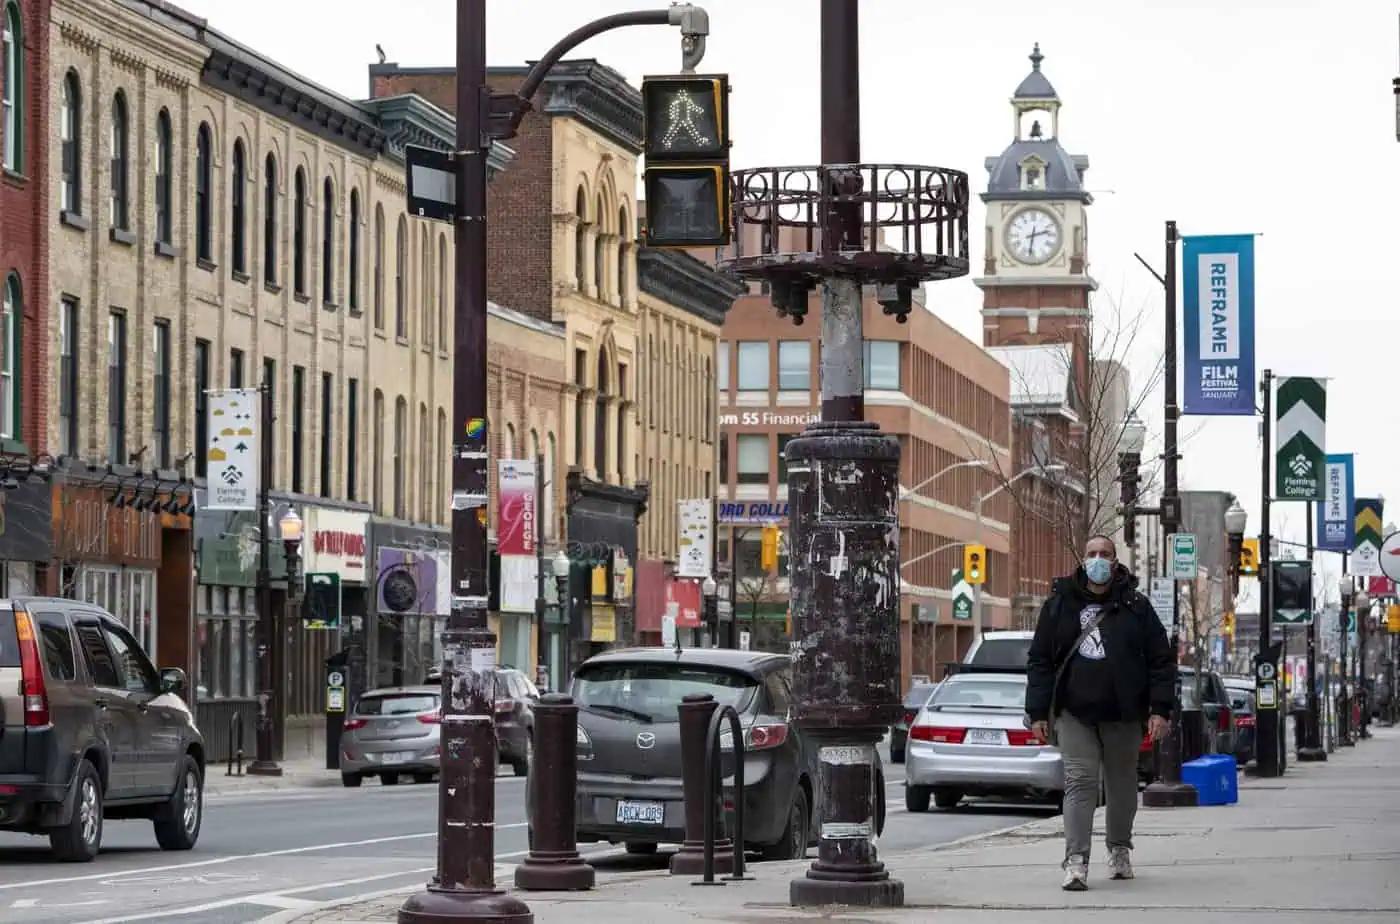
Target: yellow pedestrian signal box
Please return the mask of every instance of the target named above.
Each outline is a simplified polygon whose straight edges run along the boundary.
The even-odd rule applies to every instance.
[[[771,573],[776,572],[778,567],[778,558],[780,530],[775,524],[763,527],[761,538],[760,555],[760,566],[763,571]]]
[[[647,205],[645,243],[653,247],[722,246],[729,243],[730,197],[728,100],[729,88],[727,75],[682,74],[645,77],[642,81],[644,178]]]
[[[986,583],[986,563],[987,551],[985,545],[975,544],[969,544],[964,547],[964,560],[963,575],[966,582],[971,585],[980,585]]]
[[[1245,538],[1240,552],[1239,571],[1240,575],[1257,575],[1259,571],[1259,542],[1257,538]]]

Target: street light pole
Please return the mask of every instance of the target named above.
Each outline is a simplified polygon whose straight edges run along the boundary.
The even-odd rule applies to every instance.
[[[1317,638],[1319,616],[1314,605],[1312,616],[1306,629],[1307,660],[1306,713],[1303,725],[1303,738],[1297,742],[1297,757],[1300,762],[1318,762],[1327,760],[1327,751],[1322,747],[1321,730],[1321,716],[1318,697]],[[1314,550],[1313,504],[1309,501],[1306,506],[1306,555],[1311,575]]]
[[[257,641],[259,686],[255,736],[255,758],[245,769],[251,775],[282,776],[282,769],[277,761],[276,717],[280,710],[280,698],[276,681],[280,658],[277,653],[281,638],[272,609],[272,580],[270,570],[270,487],[273,471],[273,382],[265,377],[258,390],[260,402],[260,476],[258,506],[258,604]]]
[[[1278,654],[1272,640],[1272,598],[1271,475],[1272,452],[1273,374],[1269,368],[1262,372],[1262,469],[1259,568],[1260,603],[1258,655],[1255,662],[1257,690],[1267,682],[1277,687],[1277,680],[1265,680],[1261,672],[1268,670],[1272,678],[1277,672]],[[1261,701],[1256,707],[1256,766],[1261,777],[1277,777],[1283,772],[1280,711],[1285,707],[1280,697],[1276,695],[1274,705],[1266,708]]]

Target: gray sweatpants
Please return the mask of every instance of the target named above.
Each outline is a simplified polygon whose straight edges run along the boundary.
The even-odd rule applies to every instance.
[[[1138,801],[1137,778],[1138,752],[1143,733],[1141,722],[1133,721],[1086,724],[1067,712],[1062,712],[1055,721],[1055,731],[1064,764],[1065,794],[1063,811],[1066,845],[1065,858],[1080,854],[1087,861],[1090,856],[1093,820],[1097,804],[1101,769],[1106,797],[1106,843],[1109,848],[1120,847],[1132,848],[1132,830]]]

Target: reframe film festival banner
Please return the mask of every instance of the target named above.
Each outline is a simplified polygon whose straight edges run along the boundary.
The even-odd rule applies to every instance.
[[[1220,235],[1183,237],[1184,348],[1183,413],[1195,415],[1232,415],[1251,416],[1256,413],[1254,235]]]

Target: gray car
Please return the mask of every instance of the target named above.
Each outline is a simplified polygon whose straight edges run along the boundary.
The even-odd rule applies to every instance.
[[[48,836],[54,852],[62,860],[91,861],[100,850],[104,819],[150,818],[158,844],[169,851],[193,848],[201,830],[205,751],[203,739],[182,696],[186,686],[185,672],[174,667],[157,672],[133,636],[99,606],[63,599],[28,597],[0,600],[0,768],[0,829]]]
[[[360,786],[365,777],[377,776],[385,786],[397,784],[401,774],[409,774],[419,783],[431,782],[440,765],[440,688],[431,686],[385,688],[368,691],[356,702],[353,713],[344,721],[341,742],[340,766],[343,785],[350,787]]]

